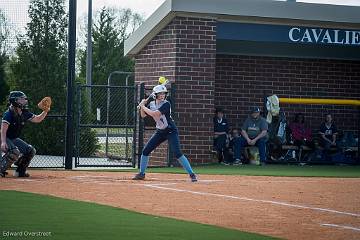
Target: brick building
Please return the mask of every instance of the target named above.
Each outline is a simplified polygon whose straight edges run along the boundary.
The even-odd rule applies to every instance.
[[[265,0],[199,0],[195,1],[185,0],[166,0],[125,43],[125,54],[135,58],[135,79],[136,83],[145,82],[149,87],[155,84],[159,75],[167,76],[172,83],[176,83],[175,110],[173,116],[179,129],[182,149],[193,163],[207,163],[213,161],[211,155],[213,130],[212,121],[215,107],[223,107],[230,124],[235,127],[239,127],[249,112],[250,107],[256,105],[262,107],[264,96],[275,94],[280,97],[348,99],[360,99],[360,7],[341,6]],[[280,104],[290,120],[296,112],[304,112],[307,122],[316,132],[325,112],[333,112],[338,128],[345,130],[359,130],[359,110],[352,106],[312,105],[296,105]],[[166,158],[161,150],[151,156]]]

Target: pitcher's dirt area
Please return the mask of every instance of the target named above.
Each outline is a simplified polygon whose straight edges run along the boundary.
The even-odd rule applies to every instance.
[[[314,178],[292,177],[266,177],[211,175],[200,175],[198,183],[192,183],[186,174],[165,174],[149,173],[145,181],[132,181],[133,173],[77,171],[56,171],[32,170],[30,178],[17,178],[9,177],[0,179],[0,190],[15,190],[55,196],[65,198],[98,203],[149,214],[169,217],[230,228],[288,239],[347,239],[360,239],[360,178]]]

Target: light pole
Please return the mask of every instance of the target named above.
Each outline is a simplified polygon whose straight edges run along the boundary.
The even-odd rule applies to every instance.
[[[88,21],[87,40],[87,52],[86,71],[86,83],[88,86],[92,85],[92,0],[88,0]],[[87,87],[87,93],[89,102],[89,106],[91,110],[92,103],[91,98],[91,87]]]
[[[76,0],[69,0],[69,20],[68,35],[69,39],[68,44],[68,66],[67,89],[67,107],[66,111],[67,115],[66,124],[66,132],[65,155],[65,169],[72,169],[72,162],[74,146],[73,147],[74,138],[73,131],[74,133],[73,124],[73,94],[75,75],[75,59],[76,37]]]

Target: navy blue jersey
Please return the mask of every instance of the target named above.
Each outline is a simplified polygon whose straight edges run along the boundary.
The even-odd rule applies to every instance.
[[[214,132],[226,132],[226,134],[229,130],[229,128],[227,120],[225,118],[219,119],[216,117],[215,116],[213,120],[214,126]]]
[[[160,111],[161,115],[159,119],[154,119],[156,123],[156,128],[159,129],[164,129],[168,128],[172,129],[176,129],[176,126],[171,116],[171,107],[170,102],[169,102],[166,100],[163,101],[162,101],[158,104],[156,104],[156,101],[151,101],[149,105],[149,109],[153,110],[151,111],[156,111],[156,110]]]
[[[332,123],[330,127],[329,127],[324,123],[322,123],[320,127],[320,133],[324,134],[326,138],[330,140],[331,142],[332,140],[332,135],[337,133],[337,129],[336,125]]]
[[[10,139],[14,139],[19,137],[24,126],[26,121],[31,120],[35,115],[32,113],[28,111],[22,111],[21,115],[16,114],[13,110],[9,108],[4,114],[2,119],[2,123],[6,123],[9,124],[6,137]]]

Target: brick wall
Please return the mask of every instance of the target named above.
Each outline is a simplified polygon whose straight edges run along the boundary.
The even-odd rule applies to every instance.
[[[140,53],[135,56],[135,83],[139,84],[141,83],[145,83],[146,91],[147,95],[149,95],[153,86],[157,84],[159,76],[165,76],[174,82],[176,53],[176,35],[173,23],[169,24],[154,38],[151,41],[146,47],[142,49]],[[167,162],[164,152],[167,152],[167,141],[158,147],[157,150],[152,153],[150,158],[149,165],[163,166]],[[145,131],[144,138],[144,145],[155,130],[150,129]],[[140,148],[139,152],[141,152]]]
[[[179,129],[181,146],[184,154],[188,156],[191,162],[200,163],[208,162],[211,158],[210,154],[212,139],[212,119],[214,103],[215,69],[216,47],[216,21],[212,19],[207,19],[183,17],[177,17],[158,34],[135,58],[135,81],[138,83],[145,82],[147,86],[152,86],[157,83],[158,76],[163,75],[169,78],[172,83],[176,85],[175,107],[172,115]],[[154,152],[151,159],[155,161],[165,161],[164,157]]]
[[[213,161],[210,152],[212,148],[212,136],[213,132],[212,119],[215,106],[224,108],[230,123],[235,127],[240,127],[249,112],[250,107],[256,105],[263,108],[263,97],[275,94],[281,97],[295,97],[318,98],[360,99],[360,62],[318,59],[305,59],[273,57],[216,55],[216,20],[185,17],[176,17],[135,57],[135,79],[136,83],[145,82],[148,88],[157,84],[158,77],[162,75],[168,77],[176,88],[176,93],[174,98],[175,104],[172,115],[179,129],[181,146],[184,153],[194,163],[205,163]],[[294,105],[282,104],[281,108],[285,111],[288,119],[292,120],[295,113],[300,112],[304,113],[308,124],[316,133],[325,112],[332,112],[339,129],[348,130],[358,129],[359,113],[355,107],[349,106],[307,105]],[[164,165],[166,161],[166,154],[167,144],[162,144],[159,149],[152,154],[150,164],[155,165]],[[145,134],[145,143],[150,135],[151,131]]]
[[[265,90],[267,96],[274,94],[280,97],[307,98],[326,98],[349,99],[360,99],[360,62],[348,61],[317,59],[306,59],[267,57],[236,56],[218,55],[216,62],[215,105],[224,107],[230,122],[236,127],[240,127],[249,112],[249,107],[255,105],[260,106],[263,110],[263,95]],[[300,112],[305,114],[307,124],[316,132],[326,112],[332,112],[339,129],[348,130],[356,130],[359,119],[359,112],[356,107],[350,106],[310,105],[296,105],[282,104],[280,107],[285,111],[288,119],[292,121],[295,113]]]
[[[176,108],[179,130],[181,134],[180,138],[184,146],[184,150],[190,157],[192,161],[199,163],[204,163],[211,160],[210,150],[212,149],[212,138],[213,132],[212,119],[214,104],[215,71],[216,49],[216,21],[211,19],[184,18],[180,18],[175,21],[178,29],[177,61],[176,70],[176,85],[177,89],[176,94]]]

